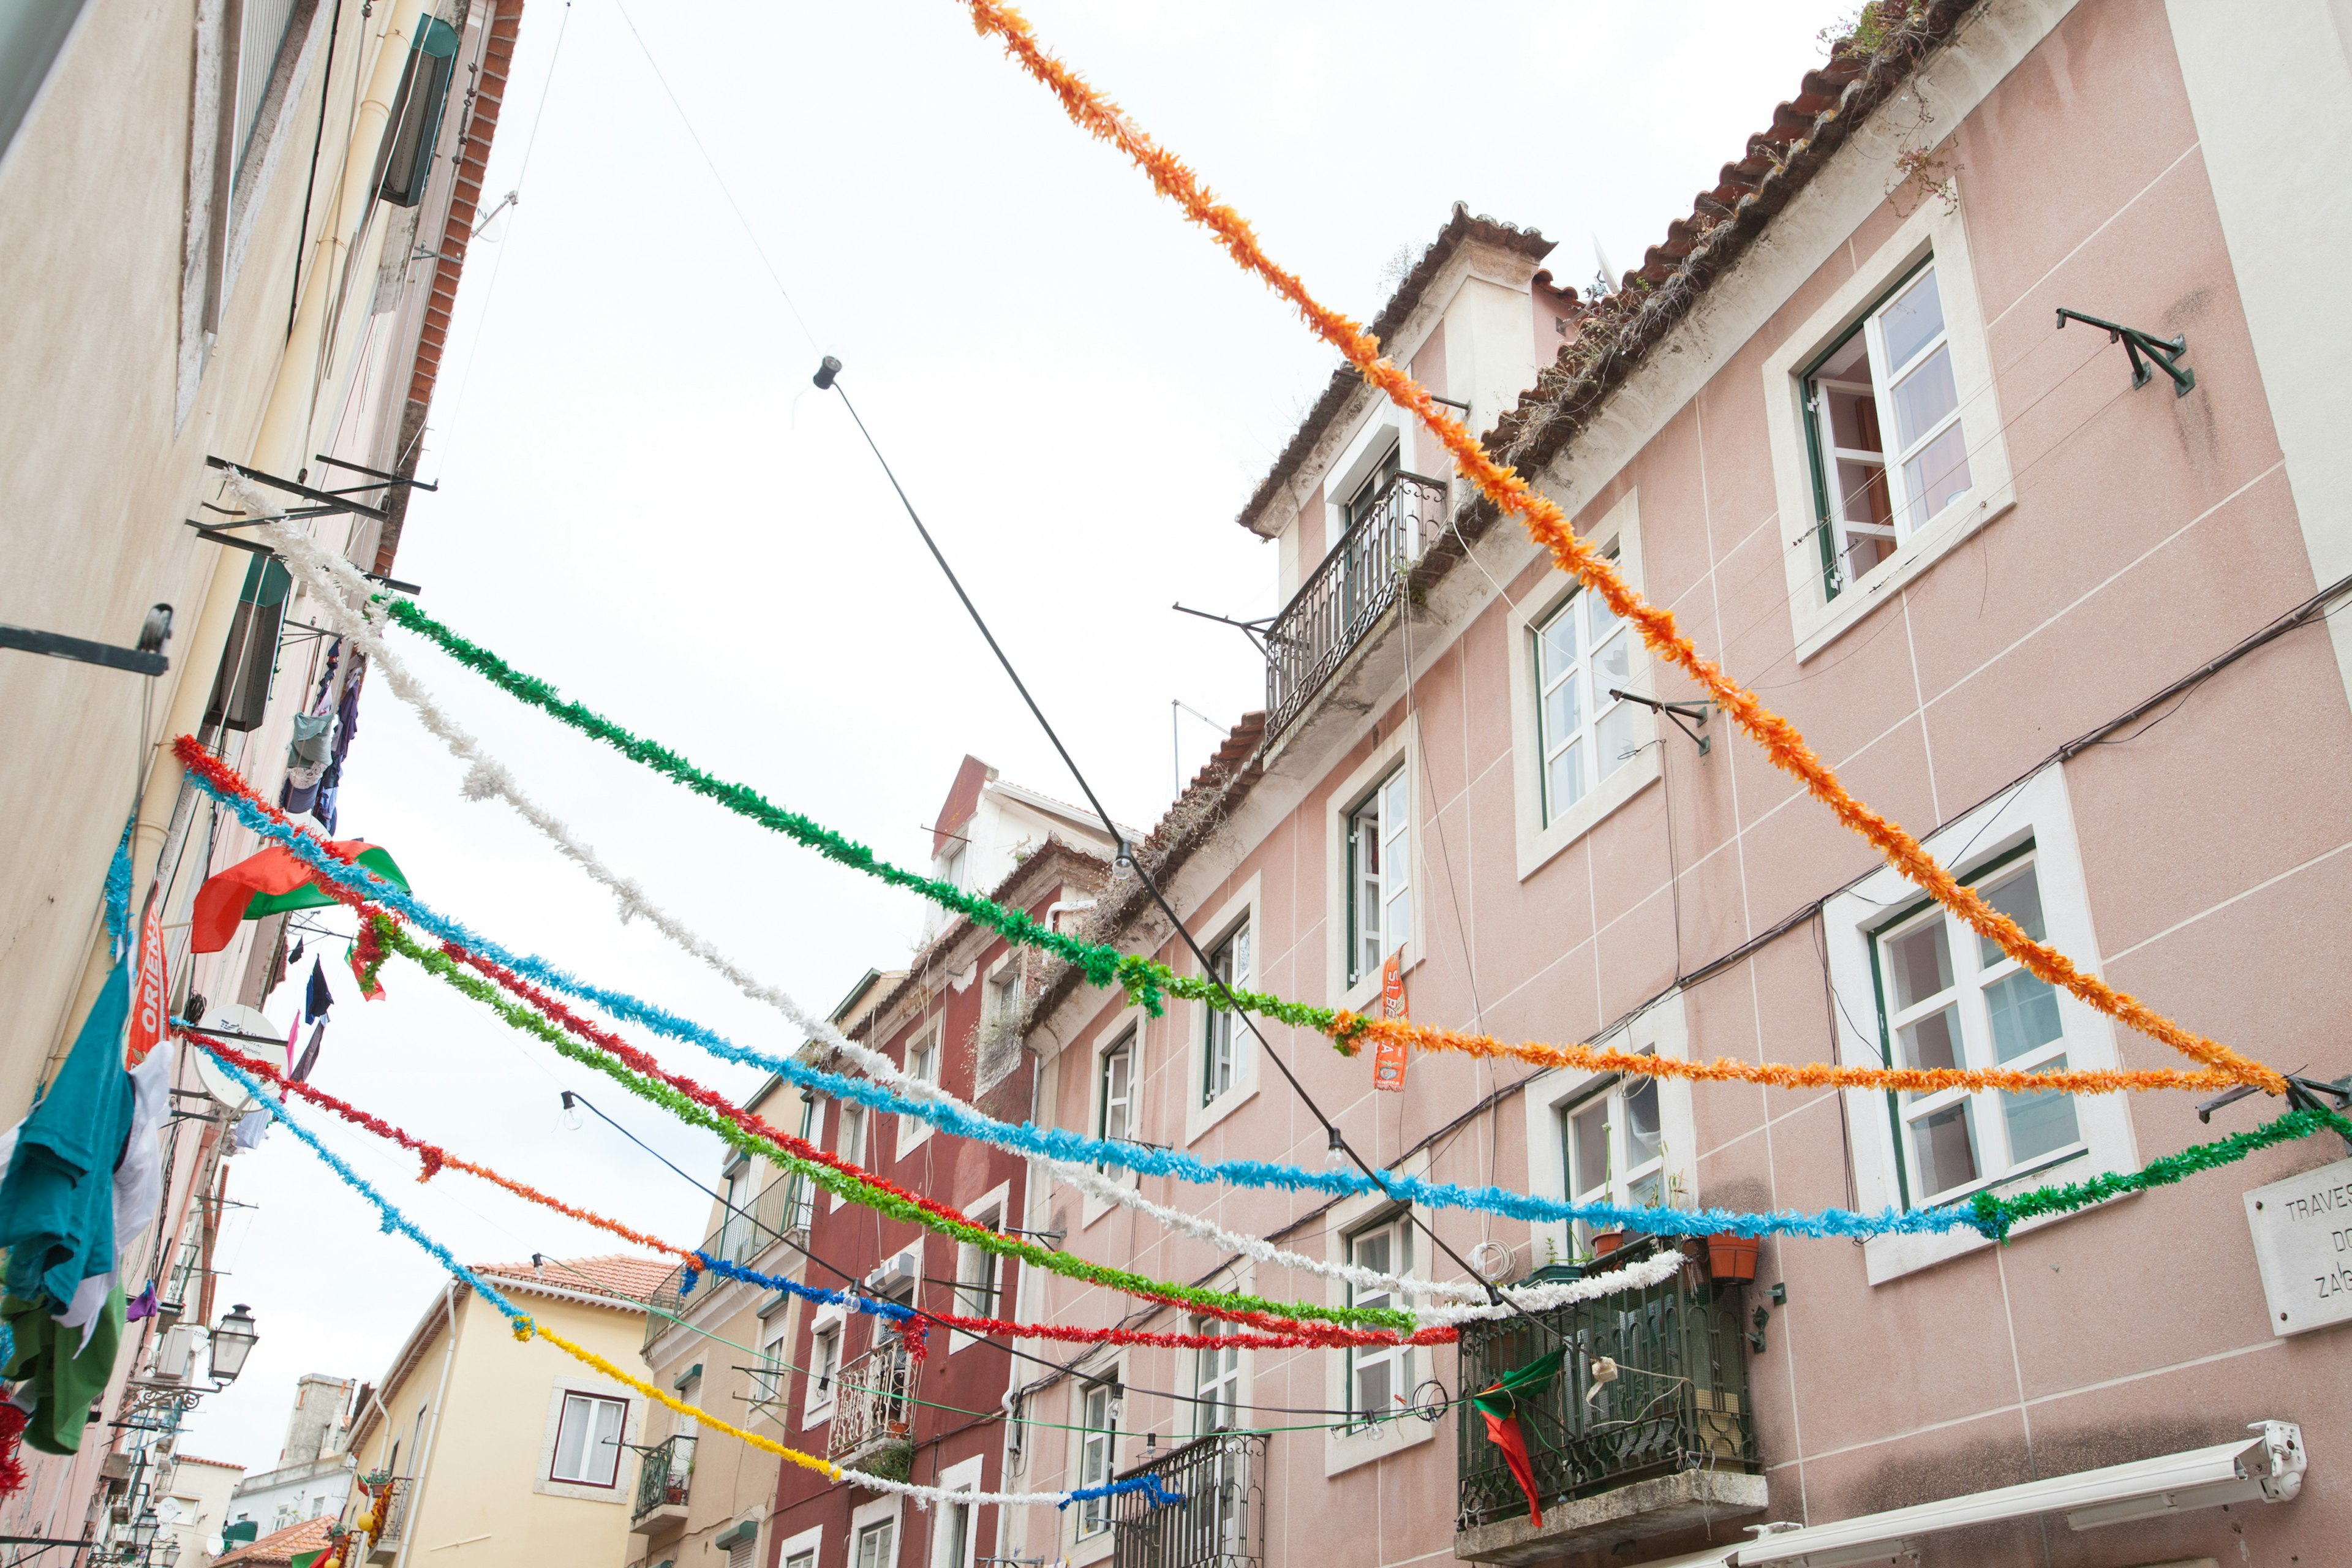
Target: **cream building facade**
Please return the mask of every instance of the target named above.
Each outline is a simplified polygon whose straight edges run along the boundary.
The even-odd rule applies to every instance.
[[[370,1563],[541,1564],[618,1562],[628,1534],[635,1447],[645,1442],[646,1397],[542,1342],[518,1342],[504,1317],[455,1281],[427,1306],[382,1380],[362,1400],[352,1447],[362,1482],[391,1489],[366,1556]],[[477,1272],[553,1331],[625,1367],[636,1360],[646,1297],[662,1276],[662,1266],[640,1258],[614,1255],[478,1267]]]

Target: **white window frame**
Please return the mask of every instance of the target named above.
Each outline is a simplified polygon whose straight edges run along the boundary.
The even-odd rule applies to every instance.
[[[1667,1163],[1673,1142],[1664,1135],[1663,1082],[1636,1073],[1599,1079],[1562,1108],[1552,1131],[1562,1142],[1561,1165],[1567,1176],[1567,1199],[1575,1204],[1611,1204],[1624,1206],[1675,1206],[1686,1190]],[[1596,1227],[1580,1220],[1571,1226],[1572,1258],[1591,1256]],[[1653,1147],[1644,1147],[1637,1141],[1636,1123],[1645,1103],[1659,1134]],[[1589,1148],[1601,1158],[1599,1182],[1586,1183],[1582,1158]]]
[[[781,1228],[784,1233],[805,1232],[812,1227],[815,1213],[815,1187],[803,1172],[797,1170],[792,1173]],[[814,1091],[803,1089],[799,1136],[813,1146],[821,1147],[821,1104]]]
[[[1927,838],[1927,847],[1964,878],[2032,843],[2048,941],[2088,972],[2097,973],[2099,953],[2062,764],[2049,766]],[[1872,962],[1874,935],[1895,917],[1906,918],[1918,891],[1889,868],[1874,873],[1825,903],[1822,913],[1832,983],[1837,997],[1838,1060],[1872,1065],[1885,1060]],[[2100,1173],[2135,1172],[2140,1164],[2125,1095],[2088,1095],[2074,1100],[2083,1147],[2056,1165],[2039,1161],[1975,1189],[2007,1194],[2059,1180],[2080,1181]],[[1845,1090],[1859,1208],[1902,1205],[1906,1184],[1884,1091]],[[1972,1226],[1938,1234],[1876,1237],[1864,1245],[1867,1277],[1874,1286],[1990,1245]],[[2056,994],[2069,1068],[2113,1068],[2121,1065],[2111,1022],[2062,991]],[[2021,1223],[2013,1236],[2070,1216],[2054,1215]]]
[[[625,1484],[622,1466],[616,1462],[613,1483],[554,1479],[553,1473],[567,1401],[575,1396],[614,1401],[625,1406],[618,1439],[623,1450],[642,1441],[646,1403],[623,1385],[593,1375],[568,1377],[551,1385],[541,1447],[533,1474],[532,1490],[538,1494],[617,1504],[633,1501],[634,1489]]]
[[[1590,1103],[1596,1094],[1622,1094],[1622,1080],[1611,1073],[1553,1068],[1530,1079],[1522,1095],[1531,1191],[1572,1202],[1567,1117],[1573,1109]],[[1692,1086],[1686,1079],[1656,1079],[1662,1149],[1658,1157],[1629,1166],[1624,1148],[1612,1146],[1609,1191],[1619,1202],[1631,1194],[1633,1182],[1655,1175],[1667,1202],[1687,1206],[1696,1202],[1697,1139]],[[1597,1043],[1673,1059],[1690,1059],[1684,994],[1677,992],[1633,1019],[1621,1034]],[[1590,1251],[1590,1228],[1564,1220],[1531,1226],[1529,1267],[1569,1261]],[[1622,1117],[1612,1114],[1612,1137],[1622,1127]]]
[[[903,1070],[908,1079],[936,1086],[940,1082],[944,1063],[943,1028],[936,1019],[922,1026],[908,1041],[903,1058]],[[900,1114],[896,1117],[897,1131],[894,1159],[903,1160],[928,1140],[934,1130],[930,1122],[916,1116]]]
[[[1394,1420],[1366,1427],[1340,1420],[1323,1431],[1324,1473],[1327,1479],[1433,1441],[1439,1428],[1421,1420]],[[1350,1262],[1352,1239],[1383,1222],[1405,1218],[1383,1194],[1367,1192],[1334,1204],[1323,1219],[1327,1259],[1336,1265]],[[1354,1360],[1349,1352],[1322,1355],[1325,1406],[1335,1411],[1351,1409]],[[1360,1294],[1339,1279],[1327,1282],[1328,1300],[1335,1306],[1349,1305]],[[1396,1169],[1402,1175],[1429,1176],[1428,1152],[1424,1151],[1403,1161]],[[1415,1236],[1411,1272],[1428,1279],[1425,1237]],[[1430,1375],[1430,1361],[1420,1356],[1409,1367],[1415,1380],[1401,1391],[1409,1400],[1417,1384]]]
[[[1195,1436],[1242,1429],[1244,1426],[1242,1412],[1247,1408],[1243,1360],[1246,1352],[1235,1342],[1217,1348],[1198,1348],[1187,1353],[1192,1375],[1191,1391],[1196,1401],[1191,1407],[1191,1429]],[[1238,1336],[1238,1326],[1227,1320],[1196,1316],[1190,1324],[1192,1333],[1229,1338]],[[1202,1405],[1199,1400],[1213,1400],[1215,1404]],[[1221,1420],[1216,1412],[1229,1413]]]
[[[866,1166],[871,1130],[878,1113],[865,1105],[845,1100],[837,1105],[835,1116],[835,1152],[845,1163]],[[829,1194],[828,1213],[837,1210],[851,1201],[837,1191]]]
[[[975,1501],[958,1503],[943,1500],[936,1504],[927,1558],[929,1568],[971,1568],[980,1552],[982,1505]],[[979,1492],[982,1479],[982,1461],[977,1456],[943,1468],[932,1483],[949,1491]],[[960,1505],[966,1510],[966,1536],[960,1554],[950,1550],[950,1511]]]
[[[1369,977],[1377,977],[1388,956],[1402,950],[1412,930],[1413,874],[1412,845],[1415,813],[1411,773],[1402,759],[1347,811],[1341,832],[1347,858],[1345,868],[1346,984],[1350,990]]]
[[[822,1560],[824,1527],[818,1524],[784,1540],[777,1551],[776,1561],[780,1568],[815,1568],[816,1563]]]
[[[1517,876],[1526,880],[1661,777],[1664,748],[1653,743],[1660,733],[1655,714],[1636,706],[1627,719],[1627,737],[1634,756],[1604,776],[1599,776],[1578,800],[1557,813],[1547,810],[1545,741],[1540,715],[1543,692],[1537,640],[1543,627],[1588,590],[1574,576],[1554,567],[1507,613],[1506,625],[1511,721]],[[1639,592],[1643,584],[1638,489],[1628,489],[1581,536],[1612,558],[1620,576]],[[1654,696],[1652,657],[1637,639],[1629,644],[1625,689]],[[1595,717],[1587,706],[1587,727]]]
[[[792,1311],[779,1310],[762,1324],[759,1359],[762,1369],[752,1373],[751,1398],[758,1412],[782,1426],[789,1374],[788,1353],[794,1326]]]
[[[846,1536],[847,1552],[846,1568],[869,1568],[859,1562],[859,1553],[864,1537],[870,1528],[886,1522],[890,1526],[889,1549],[884,1559],[870,1568],[896,1568],[904,1550],[904,1517],[901,1496],[892,1494],[854,1509]]]
[[[829,1422],[834,1413],[845,1331],[845,1310],[837,1306],[822,1309],[813,1321],[809,1343],[808,1363],[803,1373],[804,1395],[802,1425],[804,1429]],[[819,1345],[830,1341],[831,1364],[829,1371]]]
[[[1188,1145],[1255,1098],[1259,1087],[1260,1064],[1248,1026],[1202,1002],[1187,1003],[1181,1022],[1189,1037],[1183,1089],[1186,1111],[1185,1141]],[[1194,930],[1216,933],[1202,946],[1213,956],[1244,922],[1250,931],[1250,970],[1242,984],[1251,989],[1272,989],[1266,976],[1269,956],[1262,948],[1265,927],[1261,918],[1260,879],[1254,874],[1238,893],[1195,925]],[[1213,1019],[1230,1018],[1233,1069],[1226,1088],[1213,1098],[1204,1099]]]
[[[1116,1032],[1110,1043],[1097,1054],[1094,1133],[1098,1140],[1126,1142],[1135,1137],[1139,1082],[1137,1073],[1140,1051],[1141,1029],[1133,1025]],[[1132,1183],[1137,1177],[1132,1168],[1106,1163],[1097,1167],[1105,1173]]]
[[[1395,1421],[1378,1423],[1367,1418],[1377,1414],[1392,1415],[1403,1408],[1397,1396],[1409,1404],[1416,1383],[1416,1347],[1406,1343],[1372,1348],[1352,1347],[1344,1352],[1347,1396],[1339,1407],[1350,1413],[1349,1427],[1359,1431],[1375,1425],[1393,1427]],[[1349,1229],[1344,1237],[1345,1260],[1351,1264],[1371,1263],[1385,1272],[1413,1275],[1420,1252],[1410,1211],[1400,1209]],[[1360,1406],[1358,1373],[1377,1367],[1388,1368],[1391,1400],[1385,1410],[1377,1413]],[[1347,1305],[1410,1309],[1415,1298],[1394,1290],[1363,1291],[1351,1285],[1347,1288]],[[1374,1240],[1385,1241],[1385,1264],[1361,1257]]]
[[[1011,1271],[1013,1260],[1004,1256],[959,1240],[953,1248],[955,1286],[951,1289],[952,1310],[967,1315],[1007,1318],[1014,1315],[1006,1310],[1013,1299],[1016,1279]],[[967,1215],[988,1229],[1001,1230],[1010,1211],[1009,1182],[1001,1184],[962,1207]],[[975,1269],[983,1262],[993,1287],[992,1304],[982,1308],[967,1296],[965,1281],[973,1279]],[[982,1337],[950,1331],[947,1346],[950,1355],[968,1345],[982,1342]]]
[[[1957,184],[1954,201],[1927,200],[1767,357],[1762,370],[1784,566],[1798,662],[1806,662],[1959,543],[2014,504],[2015,495],[1983,319]],[[1924,262],[1934,260],[1971,477],[1969,492],[1897,541],[1895,554],[1832,596],[1827,590],[1821,555],[1813,464],[1805,416],[1802,374]],[[1896,439],[1890,424],[1883,438]]]
[[[1617,618],[1599,594],[1584,587],[1570,594],[1533,625],[1524,657],[1534,659],[1539,808],[1544,824],[1570,814],[1583,799],[1633,760],[1642,741],[1632,722],[1645,710],[1612,693],[1633,689],[1633,651],[1642,646],[1637,630]],[[1576,701],[1577,721],[1556,734],[1548,720],[1554,692],[1569,690]],[[1626,668],[1614,676],[1601,667],[1601,655],[1613,649],[1624,658]],[[1573,799],[1560,799],[1560,772],[1573,771]],[[1572,753],[1569,770],[1555,768],[1555,762]],[[1562,655],[1566,665],[1554,674],[1551,661]]]
[[[1117,1473],[1120,1370],[1115,1365],[1077,1385],[1073,1405],[1074,1472],[1077,1489],[1105,1484]],[[1079,1502],[1072,1510],[1075,1542],[1102,1541],[1107,1546],[1111,1533],[1109,1498],[1095,1498]]]
[[[1332,791],[1328,813],[1326,956],[1337,1005],[1367,1012],[1375,1005],[1381,993],[1381,965],[1356,973],[1353,952],[1357,936],[1350,916],[1352,858],[1350,850],[1350,825],[1354,812],[1377,788],[1401,771],[1409,808],[1403,846],[1408,882],[1404,933],[1392,946],[1383,931],[1382,951],[1399,953],[1401,969],[1410,976],[1425,952],[1423,896],[1428,879],[1423,834],[1423,792],[1417,716],[1374,746]]]

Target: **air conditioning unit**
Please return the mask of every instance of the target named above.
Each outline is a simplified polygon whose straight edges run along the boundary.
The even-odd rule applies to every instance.
[[[921,1263],[921,1247],[917,1243],[890,1257],[866,1276],[863,1282],[866,1289],[876,1296],[887,1297],[913,1286],[919,1279]]]

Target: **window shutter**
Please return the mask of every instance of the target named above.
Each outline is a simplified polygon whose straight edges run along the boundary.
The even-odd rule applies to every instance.
[[[429,16],[421,19],[395,100],[396,117],[389,125],[377,162],[377,195],[393,205],[411,208],[421,203],[455,67],[459,35],[448,24]]]

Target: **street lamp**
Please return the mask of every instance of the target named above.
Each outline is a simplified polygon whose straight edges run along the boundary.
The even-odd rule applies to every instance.
[[[247,1305],[240,1303],[213,1329],[210,1336],[209,1368],[212,1381],[224,1385],[233,1383],[239,1374],[257,1338],[254,1321]]]
[[[130,1561],[142,1561],[152,1547],[161,1524],[153,1509],[150,1507],[143,1510],[135,1522],[131,1525],[129,1531],[131,1545]]]

